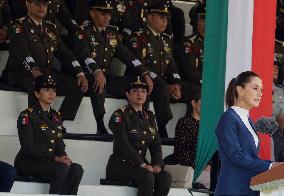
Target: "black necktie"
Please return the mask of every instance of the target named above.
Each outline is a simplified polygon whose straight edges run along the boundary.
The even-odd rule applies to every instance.
[[[44,33],[44,29],[42,25],[40,24],[39,23],[38,28],[43,35]]]
[[[142,111],[138,111],[137,113],[140,119],[144,120],[144,116]]]
[[[160,40],[160,36],[158,35],[155,36],[158,41]]]
[[[104,39],[106,38],[106,35],[105,30],[102,30],[101,33]]]
[[[44,111],[44,112],[51,121],[51,116],[50,112],[46,111]]]

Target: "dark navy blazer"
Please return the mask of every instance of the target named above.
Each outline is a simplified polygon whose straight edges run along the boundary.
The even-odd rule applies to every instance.
[[[215,191],[215,195],[257,195],[257,192],[252,191],[249,186],[251,178],[256,175],[269,169],[271,161],[262,160],[258,158],[258,153],[259,147],[255,147],[255,142],[252,135],[239,116],[231,107],[225,112],[224,112],[219,120],[217,127],[215,131],[217,136],[218,144],[218,148],[221,160],[221,168],[219,177],[217,182],[217,186]],[[249,119],[251,126],[255,130],[254,126],[251,120]]]

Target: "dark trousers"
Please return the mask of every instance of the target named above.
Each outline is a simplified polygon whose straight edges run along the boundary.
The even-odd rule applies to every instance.
[[[6,163],[0,161],[0,192],[9,192],[11,189],[13,185],[16,174],[15,169],[10,165]]]
[[[94,115],[96,118],[105,114],[105,110],[104,105],[106,92],[116,96],[122,98],[126,97],[126,91],[129,85],[130,81],[133,81],[134,76],[108,76],[107,81],[106,88],[102,94],[99,94],[91,88],[94,82],[94,76],[88,76],[88,79],[90,88],[88,92],[91,98],[91,101],[93,108]],[[168,90],[168,84],[163,80],[158,78],[154,80],[154,87],[153,91],[151,95],[151,99],[152,99],[157,120],[158,123],[167,121],[171,119],[172,117],[170,106]]]
[[[29,167],[21,168],[21,166],[15,167],[17,168],[17,172],[21,175],[29,175],[42,179],[49,180],[50,182],[50,188],[49,193],[52,194],[56,194],[75,195],[77,194],[79,185],[80,184],[83,173],[83,169],[81,165],[74,163],[72,163],[70,167],[65,164],[60,162],[48,161],[41,161],[29,160],[30,164]]]
[[[76,79],[70,76],[56,71],[52,71],[50,74],[54,79],[56,83],[57,93],[57,95],[61,96],[65,96],[65,97],[61,105],[60,110],[59,110],[62,115],[62,119],[65,120],[74,120],[82,100],[84,96],[84,94],[80,89],[80,88],[77,84]],[[15,86],[23,89],[27,91],[28,91],[28,103],[30,107],[36,103],[36,99],[34,95],[34,91],[33,86],[34,79],[31,75],[27,75],[20,79]]]
[[[114,162],[110,160],[107,166],[106,171],[106,177],[107,179],[118,180],[130,180],[134,182],[134,183],[138,185],[138,192],[137,196],[167,196],[169,192],[171,183],[171,176],[169,173],[164,170],[162,170],[159,174],[155,174],[143,168],[139,167],[134,167],[130,166],[126,163],[125,162],[121,163]]]

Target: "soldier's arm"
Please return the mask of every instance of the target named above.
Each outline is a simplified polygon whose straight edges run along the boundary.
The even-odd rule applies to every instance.
[[[168,79],[167,79],[169,84],[180,84],[181,80],[177,67],[175,61],[173,57],[172,49],[173,47],[172,48],[172,43],[169,44],[171,44],[170,49],[171,47],[171,52],[172,54],[170,59],[169,66],[170,71],[169,72]]]
[[[132,70],[134,70],[137,75],[142,75],[148,72],[148,70],[143,66],[141,61],[136,57],[134,55],[129,49],[130,48],[125,47],[122,43],[120,39],[118,39],[118,43],[116,53],[115,51],[115,56],[117,57],[128,66],[130,66]]]
[[[33,158],[48,158],[53,160],[54,156],[53,152],[49,152],[48,147],[45,143],[40,143],[36,141],[36,138],[34,138],[34,131],[35,127],[33,125],[33,120],[31,116],[28,112],[24,112],[20,114],[20,115],[17,122],[18,131],[20,144],[23,151],[26,156]]]
[[[38,67],[34,59],[31,54],[30,49],[29,51],[28,45],[26,40],[26,36],[24,32],[24,26],[20,20],[17,20],[12,23],[11,28],[9,28],[10,48],[11,53],[18,54],[13,58],[16,58],[19,63],[20,61],[23,67],[24,67],[26,71],[31,72],[36,69],[38,69]]]
[[[63,136],[61,131],[60,133],[58,133],[56,137],[57,137],[57,143],[56,141],[54,152],[56,156],[62,156],[67,155],[65,151],[65,148],[66,146],[63,140]],[[56,117],[61,123],[61,127],[63,127],[62,123],[62,119],[59,113],[57,112],[53,115],[56,115]]]
[[[141,157],[138,153],[131,145],[129,142],[129,140],[126,131],[126,123],[124,118],[123,120],[123,115],[119,112],[114,112],[109,122],[109,127],[113,133],[114,137],[114,143],[116,143],[118,147],[120,152],[125,158],[133,163],[138,167],[142,165],[144,162]]]
[[[66,5],[64,1],[65,0],[61,0],[58,15],[57,13],[57,17],[59,20],[63,25],[69,32],[70,33],[75,34],[79,28],[79,27],[76,21],[73,16],[72,16],[68,10]]]
[[[156,127],[155,116],[152,112],[149,112],[149,118],[152,122],[150,123],[153,125],[155,125],[155,129],[156,133],[154,137],[155,137],[153,141],[149,147],[148,146],[151,156],[151,165],[158,165],[163,166],[162,151],[162,147],[159,135],[157,125]]]
[[[99,69],[99,67],[96,62],[91,56],[91,51],[90,47],[86,38],[83,30],[77,31],[74,43],[73,51],[76,57],[80,62],[85,72],[92,74],[95,70]]]
[[[56,30],[57,37],[58,49],[55,54],[58,58],[60,61],[62,65],[62,69],[66,72],[76,77],[78,74],[83,73],[83,69],[82,69],[80,64],[76,59],[72,52],[67,48],[61,39],[59,34]]]

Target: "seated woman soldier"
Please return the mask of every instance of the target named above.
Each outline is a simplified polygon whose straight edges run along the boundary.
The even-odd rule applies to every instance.
[[[131,82],[126,93],[129,104],[124,107],[114,112],[109,123],[109,127],[113,133],[114,137],[113,149],[113,153],[110,157],[106,169],[106,178],[113,180],[130,180],[138,185],[138,196],[167,196],[170,189],[171,181],[171,175],[163,169],[162,151],[161,144],[157,128],[154,114],[149,110],[143,109],[143,106],[146,100],[148,87],[146,83],[141,81],[138,76],[133,82]],[[151,164],[145,159],[147,149],[149,149],[151,156]]]
[[[21,148],[15,159],[15,167],[19,175],[30,175],[38,178],[45,179],[50,181],[50,188],[49,193],[53,194],[76,195],[83,173],[81,165],[72,162],[72,161],[65,151],[65,145],[63,139],[62,131],[63,127],[60,113],[51,108],[51,104],[55,101],[56,95],[56,85],[51,76],[43,75],[36,78],[34,85],[34,94],[37,99],[37,103],[33,106],[23,111],[19,116],[17,124],[19,137]]]

